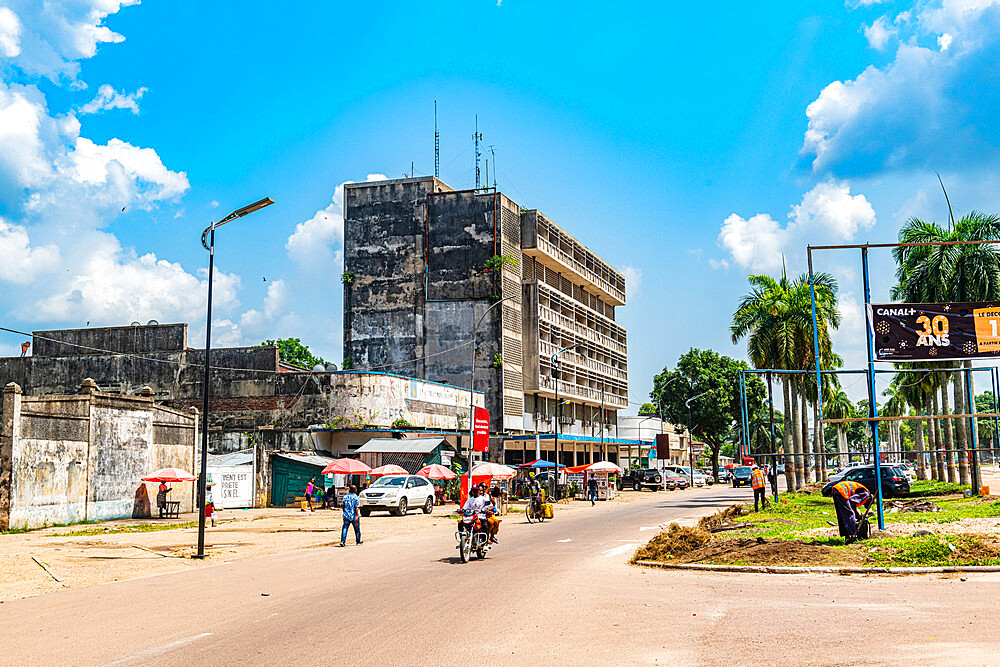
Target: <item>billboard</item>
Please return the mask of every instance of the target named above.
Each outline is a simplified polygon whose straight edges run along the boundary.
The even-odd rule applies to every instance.
[[[887,361],[931,361],[935,360],[995,357],[1000,353],[1000,303],[983,302],[979,303],[884,304],[868,304],[868,314],[874,342],[875,359]]]
[[[474,414],[473,435],[473,451],[485,452],[489,452],[489,412],[483,408],[475,406]]]

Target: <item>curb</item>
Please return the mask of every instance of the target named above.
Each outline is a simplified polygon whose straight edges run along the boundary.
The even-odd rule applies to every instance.
[[[635,561],[635,565],[657,569],[672,570],[769,574],[836,574],[840,575],[861,574],[882,574],[905,575],[970,572],[1000,572],[1000,566],[950,566],[928,567],[836,567],[814,566],[764,566],[742,565],[719,565],[694,563],[688,564],[675,564],[652,561]]]

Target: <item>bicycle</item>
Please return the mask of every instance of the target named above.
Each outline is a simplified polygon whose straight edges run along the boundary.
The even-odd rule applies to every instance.
[[[544,522],[545,518],[543,504],[539,493],[534,493],[530,498],[525,508],[525,516],[529,523],[540,522],[538,523]]]

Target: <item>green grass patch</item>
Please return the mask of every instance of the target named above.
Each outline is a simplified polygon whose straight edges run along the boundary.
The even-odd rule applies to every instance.
[[[956,483],[950,483],[932,480],[913,481],[910,486],[911,489],[908,497],[917,497],[937,495],[960,494],[964,492],[969,486]]]
[[[181,529],[197,527],[199,525],[197,521],[192,522],[172,523],[173,524],[159,523],[144,523],[109,526],[98,526],[61,533],[54,534],[54,536],[88,536],[127,533],[145,533],[176,529]]]
[[[52,528],[57,528],[81,525],[96,524],[100,522],[94,520],[84,520],[77,522],[49,524],[47,523],[37,527],[18,527],[3,531],[0,531],[0,535],[17,534],[21,534]]]
[[[875,538],[863,543],[867,551],[865,558],[866,565],[875,566],[942,566],[965,565],[1000,565],[1000,547],[996,539],[967,535],[942,535],[934,536]]]

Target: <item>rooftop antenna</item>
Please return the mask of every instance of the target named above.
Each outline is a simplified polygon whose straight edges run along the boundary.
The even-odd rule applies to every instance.
[[[437,102],[435,99],[434,104],[434,174],[435,178],[440,178],[439,169],[440,145],[440,140],[437,121]]]
[[[938,178],[948,206],[950,218],[949,233],[955,225],[954,215],[952,209],[948,195],[942,180],[939,173],[935,172]]]
[[[493,187],[495,191],[497,187],[497,183],[496,179],[497,169],[495,159],[494,145],[490,145],[489,148],[492,158],[494,162],[494,172]],[[489,180],[487,174],[487,183]]]
[[[478,131],[478,114],[475,115],[475,131],[474,135],[475,147],[475,187],[478,191],[480,187],[480,156],[481,158],[480,142],[482,139],[482,135]]]

